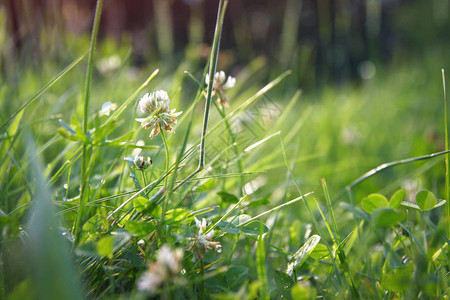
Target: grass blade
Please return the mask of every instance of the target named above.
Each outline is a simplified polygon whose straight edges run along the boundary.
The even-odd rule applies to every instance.
[[[31,211],[29,225],[30,244],[28,245],[33,277],[33,287],[37,290],[38,299],[47,299],[51,300],[66,299],[82,299],[81,291],[78,278],[74,269],[70,255],[70,251],[66,246],[62,236],[59,231],[58,223],[55,217],[51,201],[51,193],[48,187],[41,163],[36,153],[36,149],[31,137],[27,141],[31,149],[30,154],[31,167],[30,182],[35,181],[33,200],[34,203]]]
[[[448,115],[447,106],[446,91],[446,87],[445,70],[443,69],[441,70],[442,74],[443,93],[444,101],[444,117],[445,151],[447,151],[445,157],[445,178],[446,188],[445,188],[447,204],[446,214],[447,220],[447,238],[450,238],[450,203],[447,202],[450,201],[450,176],[449,171],[450,167],[449,156],[449,146],[448,123]]]
[[[89,111],[90,89],[91,84],[94,53],[96,43],[102,8],[103,0],[98,0],[96,8],[89,50],[88,63],[84,92],[84,114],[82,130],[84,136],[87,136],[88,130],[88,115]],[[88,159],[87,143],[83,143],[82,152],[81,173],[80,202],[79,209],[77,213],[77,217],[73,228],[73,232],[75,237],[74,246],[78,244],[80,238],[82,221],[84,216],[84,207],[88,197],[88,167],[89,157]]]
[[[28,100],[15,112],[10,116],[6,122],[2,125],[0,129],[3,130],[19,113],[35,101],[41,95],[48,89],[51,87],[63,77],[85,57],[88,52],[86,51],[59,73],[51,80],[39,90]]]

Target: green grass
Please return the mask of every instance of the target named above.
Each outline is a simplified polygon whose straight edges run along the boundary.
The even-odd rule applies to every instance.
[[[338,89],[324,86],[319,92],[300,92],[293,78],[297,78],[296,70],[274,73],[263,58],[256,58],[236,74],[236,86],[225,91],[231,107],[216,105],[217,95],[205,83],[205,74],[220,70],[220,32],[223,20],[219,16],[210,59],[202,62],[187,50],[185,57],[171,63],[153,62],[139,71],[130,65],[130,48],[126,43],[120,47],[108,40],[95,43],[101,4],[100,0],[90,44],[85,36],[69,42],[76,45],[63,61],[47,58],[38,70],[21,65],[17,70],[18,82],[4,77],[0,90],[0,155],[1,297],[7,299],[144,299],[148,298],[183,299],[287,298],[298,299],[423,299],[448,297],[448,205],[444,202],[448,194],[445,155],[430,155],[448,149],[446,115],[443,110],[440,70],[448,58],[436,54],[410,65],[396,58],[391,66],[377,66],[377,76],[359,85],[349,83]],[[142,117],[137,104],[144,93],[166,89],[171,100],[170,107],[183,112],[172,131],[150,138],[134,119]],[[153,164],[142,172],[134,165],[132,153],[138,140],[144,140],[141,155],[152,157]],[[108,73],[100,72],[99,61],[112,55],[119,55],[122,64]],[[118,108],[109,115],[99,115],[103,102],[115,102]],[[227,1],[220,1],[220,15],[225,11]],[[380,170],[369,176],[363,175],[378,166]],[[158,277],[152,286],[148,276]],[[143,286],[155,288],[151,295]],[[289,44],[284,51],[293,51]]]

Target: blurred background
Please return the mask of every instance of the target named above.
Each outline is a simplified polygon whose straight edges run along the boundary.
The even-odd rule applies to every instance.
[[[450,0],[244,0],[231,0],[226,11],[218,69],[237,77],[237,86],[227,93],[233,107],[237,107],[271,80],[290,68],[293,72],[262,100],[276,106],[279,116],[297,91],[302,90],[300,99],[279,128],[288,137],[295,137],[286,148],[289,155],[298,157],[299,166],[295,171],[310,190],[320,189],[320,177],[330,179],[330,190],[336,192],[365,172],[385,162],[442,151],[444,146],[443,106],[441,68],[450,69]],[[146,91],[162,89],[168,90],[173,107],[185,111],[195,97],[197,86],[183,71],[188,71],[200,79],[210,50],[219,0],[184,0],[104,0],[93,76],[91,112],[99,111],[106,101],[121,103],[158,67],[161,71]],[[66,66],[88,49],[96,2],[92,0],[2,0],[0,7],[0,121],[4,122],[23,103]],[[39,123],[41,127],[34,127],[39,137],[38,144],[44,144],[60,127],[59,119],[75,123],[83,117],[82,94],[85,79],[86,59],[59,83],[46,92],[35,106],[28,110],[28,120]],[[397,169],[368,183],[370,192],[386,187],[394,191],[404,180],[414,177],[410,165]],[[443,177],[441,161],[436,159],[420,173],[425,186],[439,187]],[[46,154],[45,161],[51,161],[60,148]],[[200,118],[194,127],[194,134],[200,134]],[[259,139],[272,129],[269,124],[260,134]],[[202,114],[202,106],[197,106],[198,116]],[[277,170],[284,172],[282,165]]]
[[[275,73],[292,68],[295,82],[304,89],[315,89],[324,84],[335,84],[339,86],[346,81],[370,79],[376,74],[376,66],[389,64],[398,59],[414,59],[427,54],[445,56],[450,40],[450,0],[281,0],[277,1],[259,0],[233,1],[229,3],[222,40],[221,68],[237,67],[247,64],[258,55],[267,58],[267,67]],[[109,39],[118,45],[130,49],[131,64],[138,67],[163,59],[170,60],[174,67],[181,59],[180,53],[203,59],[207,56],[214,29],[218,1],[186,0],[138,0],[116,1],[106,0],[100,28],[101,40]],[[12,76],[16,68],[11,60],[24,61],[37,67],[43,56],[50,56],[64,61],[80,52],[76,41],[90,33],[96,1],[90,0],[1,0],[0,10],[2,76]]]

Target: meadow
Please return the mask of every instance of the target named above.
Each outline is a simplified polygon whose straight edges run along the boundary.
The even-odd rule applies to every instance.
[[[14,69],[14,74],[3,71],[0,89],[0,182],[1,270],[0,293],[2,299],[373,299],[448,299],[449,247],[450,226],[447,100],[444,68],[450,62],[444,47],[431,50],[412,63],[399,51],[390,65],[372,64],[362,74],[363,80],[315,88],[299,86],[297,79],[305,75],[296,66],[282,70],[260,55],[230,71],[221,55],[221,33],[228,0],[219,1],[215,32],[207,57],[197,56],[204,45],[190,45],[183,54],[150,61],[140,68],[132,65],[130,45],[107,39],[97,40],[103,0],[98,0],[91,35],[66,36],[59,42],[72,49],[64,54],[44,56],[41,62],[33,62],[33,55],[22,57],[14,66],[3,59],[3,70]]]

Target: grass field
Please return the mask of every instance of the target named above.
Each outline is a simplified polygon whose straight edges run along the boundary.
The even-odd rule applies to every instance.
[[[449,62],[447,52],[438,48],[413,63],[398,52],[389,66],[375,63],[376,73],[359,83],[350,81],[339,86],[323,86],[318,89],[297,86],[298,69],[276,71],[264,57],[258,57],[237,69],[232,78],[215,76],[221,70],[220,35],[227,1],[220,0],[216,29],[207,62],[193,55],[192,44],[183,57],[150,62],[139,70],[131,64],[129,45],[96,39],[103,0],[99,0],[91,37],[66,38],[71,50],[57,58],[50,56],[37,65],[25,57],[15,65],[4,62],[4,69],[16,68],[14,75],[5,73],[0,85],[0,153],[1,299],[237,299],[447,299],[449,291],[449,205],[448,142],[444,68]]]

